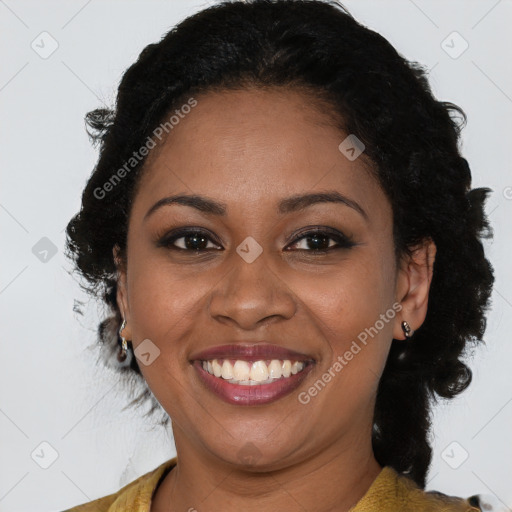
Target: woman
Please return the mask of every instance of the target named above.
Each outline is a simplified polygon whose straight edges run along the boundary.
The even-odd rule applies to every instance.
[[[488,188],[471,189],[471,170],[457,148],[464,112],[455,105],[434,99],[422,67],[401,57],[384,38],[359,24],[337,3],[324,1],[229,1],[204,10],[180,23],[158,43],[147,46],[121,80],[115,110],[95,110],[86,119],[101,147],[100,159],[84,191],[81,210],[67,228],[69,253],[94,292],[105,300],[113,314],[100,325],[100,340],[116,354],[120,370],[148,383],[137,402],[147,399],[164,408],[172,423],[177,456],[113,494],[70,510],[141,511],[312,510],[316,511],[477,510],[477,501],[424,491],[432,451],[428,441],[431,405],[437,396],[452,398],[469,386],[472,371],[459,359],[468,344],[482,339],[493,280],[493,269],[484,256],[481,238],[491,234],[483,208]]]

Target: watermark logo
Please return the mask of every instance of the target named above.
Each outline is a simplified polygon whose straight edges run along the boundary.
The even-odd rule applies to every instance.
[[[259,257],[263,251],[263,248],[256,241],[253,237],[249,236],[248,235],[236,249],[236,251],[247,263],[251,263],[255,261]]]
[[[441,454],[441,458],[453,469],[457,469],[469,458],[469,454],[461,444],[456,441],[454,441],[445,448]]]
[[[58,459],[59,455],[56,449],[47,441],[43,441],[33,450],[31,454],[31,458],[43,469],[47,469]]]
[[[453,59],[457,59],[469,48],[469,44],[458,31],[452,31],[441,43],[441,48]]]
[[[348,160],[353,161],[357,159],[365,150],[365,145],[355,134],[351,134],[341,142],[338,147],[339,150]]]
[[[343,355],[339,355],[336,360],[331,366],[313,385],[309,387],[307,391],[303,391],[298,394],[298,400],[301,404],[305,405],[309,403],[313,397],[317,396],[326,386],[334,378],[345,368],[354,357],[361,352],[362,348],[360,344],[367,346],[369,336],[373,339],[384,327],[390,321],[395,318],[397,312],[402,311],[402,305],[398,303],[394,303],[385,313],[380,315],[379,319],[375,322],[373,326],[366,328],[358,334],[357,339],[359,343],[354,339],[349,349],[345,351]]]
[[[251,442],[247,442],[239,451],[237,455],[238,456],[238,460],[244,464],[249,465],[254,465],[260,459],[262,455],[259,449]]]
[[[160,350],[150,339],[145,339],[135,348],[134,353],[138,361],[140,361],[144,366],[148,366],[153,363],[160,354]]]
[[[42,31],[31,43],[31,47],[39,56],[41,58],[46,60],[58,49],[59,45],[56,39],[52,35],[45,31]]]
[[[32,252],[42,263],[46,263],[56,255],[58,249],[56,245],[47,237],[42,237],[32,248]]]

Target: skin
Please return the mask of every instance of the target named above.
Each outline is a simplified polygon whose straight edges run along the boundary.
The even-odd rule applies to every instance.
[[[130,212],[126,263],[114,252],[119,268],[118,304],[128,323],[122,334],[136,347],[147,338],[159,348],[161,354],[148,366],[139,364],[147,383],[172,420],[178,463],[157,490],[150,511],[239,511],[284,510],[347,511],[364,495],[381,470],[371,448],[371,428],[377,388],[393,338],[405,340],[400,321],[407,320],[414,331],[425,319],[436,246],[430,240],[417,247],[413,257],[395,261],[391,204],[361,157],[351,162],[337,148],[345,136],[303,91],[276,89],[249,89],[197,95],[198,105],[176,125],[164,143],[150,155]],[[317,363],[298,390],[268,405],[239,407],[223,401],[203,386],[189,360],[193,352],[231,342],[235,339],[250,343],[262,339],[312,356]],[[296,398],[329,370],[338,356],[343,356],[359,334],[377,321],[394,303],[403,307],[307,405]],[[176,227],[198,226],[212,233],[207,252],[197,254],[156,246],[159,239]],[[335,190],[359,204],[368,217],[341,203],[319,203],[299,211],[278,215],[276,203],[292,195]],[[189,206],[176,204],[160,207],[145,219],[146,212],[161,198],[179,193],[204,195],[226,204],[226,216],[208,215]],[[357,245],[317,255],[308,239],[300,238],[309,226],[326,226],[350,237]],[[264,251],[250,264],[237,254],[236,247],[250,235]],[[252,442],[258,454],[254,465],[243,464],[238,453]],[[336,241],[329,238],[324,245],[336,246]],[[184,238],[174,241],[183,248]]]

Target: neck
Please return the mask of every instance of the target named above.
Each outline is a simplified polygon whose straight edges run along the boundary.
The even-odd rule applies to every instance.
[[[363,435],[359,441],[349,443],[350,449],[339,446],[332,446],[311,458],[280,469],[266,472],[254,472],[239,469],[211,455],[206,455],[195,450],[188,444],[179,429],[174,432],[179,462],[168,474],[157,490],[152,503],[151,512],[172,512],[180,510],[227,511],[261,512],[261,510],[286,510],[291,512],[309,510],[320,512],[346,512],[362,498],[382,469],[375,459],[371,447],[371,442],[363,446]]]

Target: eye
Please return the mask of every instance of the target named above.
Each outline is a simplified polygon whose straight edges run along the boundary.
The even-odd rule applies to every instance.
[[[193,251],[197,252],[208,251],[212,249],[217,250],[218,244],[212,242],[212,238],[209,233],[203,230],[195,228],[183,229],[166,236],[158,242],[158,246],[176,250],[187,251]]]
[[[285,249],[288,250],[292,249],[317,254],[327,253],[339,249],[346,249],[357,245],[339,231],[328,228],[317,228],[302,233]],[[188,228],[176,231],[166,235],[157,242],[158,247],[165,247],[172,250],[192,252],[198,253],[203,252],[209,252],[213,250],[223,250],[218,242],[213,241],[215,237],[205,230],[197,228]]]
[[[357,245],[339,231],[328,228],[317,228],[301,234],[301,236],[296,238],[288,248],[294,246],[303,245],[299,247],[295,250],[317,253],[327,253],[333,250],[346,249]]]

